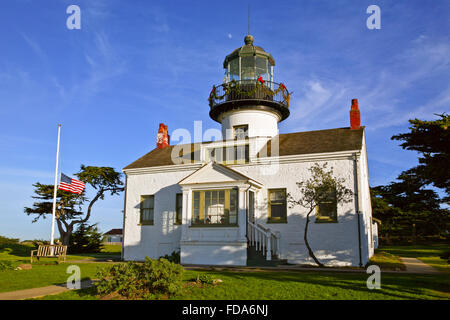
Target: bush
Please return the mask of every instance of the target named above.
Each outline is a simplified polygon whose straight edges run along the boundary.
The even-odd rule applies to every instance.
[[[80,224],[75,232],[71,236],[69,242],[69,253],[95,253],[100,252],[103,246],[102,239],[102,235],[95,224],[90,226],[86,224]]]
[[[37,248],[40,246],[38,245],[49,245],[50,243],[50,242],[46,240],[42,240],[36,239],[38,240],[32,240],[32,245]]]
[[[31,245],[25,245],[18,243],[0,243],[0,254],[15,256],[28,257],[30,256],[30,251],[34,249],[35,248]]]
[[[183,268],[179,265],[162,258],[158,260],[150,259],[147,256],[144,263],[129,262],[113,265],[102,270],[97,275],[100,280],[96,283],[98,294],[103,295],[117,293],[129,299],[151,299],[160,298],[163,296],[169,296],[179,293],[182,287],[182,282]]]
[[[180,264],[180,251],[173,251],[170,256],[166,254],[166,255],[159,258],[160,259],[165,259],[171,262],[175,263]]]
[[[17,244],[19,243],[19,239],[9,238],[2,236],[0,236],[0,244]]]
[[[0,261],[0,273],[1,271],[14,270],[14,267],[12,262],[7,260],[3,261]]]
[[[198,283],[205,284],[214,284],[214,279],[211,275],[207,274],[202,274],[197,276],[196,282]]]

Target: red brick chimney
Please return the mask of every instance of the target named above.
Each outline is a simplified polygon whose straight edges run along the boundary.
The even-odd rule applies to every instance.
[[[353,130],[360,129],[361,122],[360,115],[360,111],[358,105],[358,100],[356,99],[352,99],[352,103],[350,113],[350,129]]]
[[[157,148],[160,149],[164,148],[168,146],[169,146],[170,140],[170,138],[168,132],[167,126],[162,123],[160,123],[159,128],[157,135]]]

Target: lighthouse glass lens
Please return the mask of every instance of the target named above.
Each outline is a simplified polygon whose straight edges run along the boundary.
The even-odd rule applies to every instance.
[[[267,67],[267,60],[264,58],[260,57],[256,57],[256,78],[262,77],[264,80],[268,80],[268,75],[267,77],[268,72]]]
[[[229,66],[230,64],[230,79],[233,80],[239,81],[240,80],[239,73],[239,58],[233,60],[231,60]]]
[[[241,57],[241,76],[242,80],[256,80],[255,65],[255,57],[253,56],[249,56],[245,57]]]

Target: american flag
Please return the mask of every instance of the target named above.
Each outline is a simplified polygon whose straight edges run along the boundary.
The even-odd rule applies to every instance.
[[[73,179],[62,173],[61,174],[61,178],[60,182],[59,189],[67,191],[78,194],[81,194],[84,189],[85,185],[84,183],[78,180],[74,179]]]

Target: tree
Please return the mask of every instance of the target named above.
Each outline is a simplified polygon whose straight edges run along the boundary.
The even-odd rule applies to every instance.
[[[450,144],[450,137],[449,133],[450,119],[448,114],[436,114],[440,119],[429,121],[416,119],[410,120],[410,132],[391,136],[392,140],[404,141],[400,145],[403,149],[412,150],[419,152],[419,165],[402,172],[395,181],[385,186],[378,186],[372,189],[372,201],[373,215],[384,223],[381,232],[385,238],[394,233],[398,236],[410,236],[414,239],[418,236],[424,236],[448,235],[449,223],[449,210],[442,208],[442,203],[450,200]],[[447,195],[441,199],[436,191],[425,188],[432,185],[445,191]]]
[[[382,233],[386,238],[391,232],[399,236],[412,236],[414,239],[417,236],[429,236],[443,234],[448,230],[449,222],[449,210],[441,207],[441,200],[435,190],[425,189],[425,183],[422,178],[418,176],[415,170],[408,170],[401,173],[397,179],[397,181],[385,186],[378,186],[372,189],[372,202],[373,216],[383,221]]]
[[[372,211],[373,217],[381,221],[381,225],[379,231],[383,236],[387,244],[392,245],[390,235],[396,233],[396,229],[397,225],[396,221],[403,213],[400,209],[392,206],[384,197],[384,191],[379,188],[384,186],[378,186],[380,187],[371,188],[371,199]]]
[[[89,201],[85,196],[85,192],[79,195],[58,189],[57,195],[56,221],[63,245],[68,245],[70,237],[76,225],[86,223],[90,218],[93,206],[99,199],[103,200],[106,193],[113,195],[118,194],[124,190],[121,178],[121,173],[117,172],[111,167],[98,167],[81,165],[80,171],[74,175],[79,179],[88,185],[92,186],[97,192],[93,199]],[[46,215],[52,214],[53,185],[47,185],[37,182],[34,186],[36,195],[31,198],[39,200],[30,207],[25,207],[24,210],[27,215],[37,215],[32,222],[36,222],[41,218],[45,219]],[[85,215],[82,209],[84,203],[89,202]]]
[[[298,189],[299,187],[300,198],[296,199],[290,194],[288,194],[288,201],[291,207],[300,206],[307,209],[306,222],[304,232],[304,239],[309,255],[316,263],[318,265],[322,267],[323,265],[316,257],[308,242],[308,229],[310,221],[310,216],[315,210],[318,205],[329,200],[331,193],[335,196],[336,205],[352,201],[353,192],[344,186],[345,179],[341,178],[335,178],[333,174],[333,168],[327,169],[327,163],[324,163],[322,167],[317,163],[309,169],[312,176],[307,180],[303,182],[296,182]]]
[[[100,252],[103,246],[102,239],[102,234],[100,233],[96,224],[90,225],[84,223],[79,224],[77,229],[70,238],[69,243],[69,248],[70,253],[93,253]]]
[[[75,223],[71,223],[68,221],[76,219],[83,215],[82,206],[86,199],[84,192],[80,195],[57,189],[57,194],[55,218],[60,235],[63,244],[67,245]],[[33,207],[25,207],[24,210],[27,215],[35,215],[33,223],[37,222],[40,218],[46,219],[46,215],[52,214],[53,200],[54,185],[49,185],[38,183],[33,184],[35,195],[31,198],[38,200],[33,203]]]
[[[450,144],[450,118],[448,114],[435,114],[441,118],[433,121],[418,120],[420,119],[409,120],[410,126],[410,132],[392,136],[390,139],[404,141],[399,145],[404,149],[416,151],[420,153],[419,159],[419,165],[409,170],[407,174],[414,174],[417,179],[424,185],[428,184],[432,184],[437,188],[444,189],[447,194],[443,201],[450,201]]]

